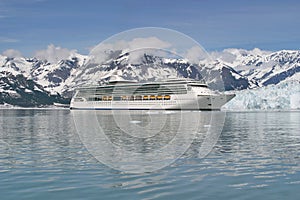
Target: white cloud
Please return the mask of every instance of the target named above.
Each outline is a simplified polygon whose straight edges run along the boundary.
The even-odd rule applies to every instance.
[[[0,43],[15,43],[20,41],[17,39],[12,38],[2,37],[0,35]]]
[[[143,54],[145,50],[146,51],[149,51],[149,49],[168,49],[172,45],[169,43],[161,40],[155,37],[148,37],[146,38],[135,38],[130,41],[120,40],[114,43],[101,43],[91,50],[90,53],[94,58],[94,61],[98,63],[102,63],[102,62],[115,57],[121,54],[122,53],[130,52],[134,52],[132,56],[133,56],[132,60],[136,60],[138,54]]]
[[[235,61],[236,59],[236,55],[235,55],[232,53],[227,51],[224,51],[220,52],[213,52],[210,54],[213,59],[215,60],[219,59],[226,62],[231,63]]]
[[[48,45],[47,49],[37,51],[35,54],[35,57],[39,59],[43,59],[53,63],[57,62],[61,60],[69,58],[72,54],[76,53],[76,50],[70,50],[66,48],[57,47],[52,44],[51,44],[49,45]]]
[[[22,57],[22,53],[20,51],[13,49],[9,49],[5,50],[2,54],[2,55],[12,58],[18,57]]]
[[[195,64],[199,64],[199,62],[205,59],[208,59],[209,57],[208,53],[204,50],[198,46],[193,46],[192,48],[188,49],[185,55],[185,58],[191,63]]]
[[[170,43],[163,41],[155,37],[150,37],[148,38],[136,38],[131,41],[128,43],[129,47],[130,50],[145,49],[145,48],[152,49],[164,49],[170,47],[171,45]]]

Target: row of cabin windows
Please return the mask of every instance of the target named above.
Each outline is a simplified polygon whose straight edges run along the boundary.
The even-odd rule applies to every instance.
[[[145,88],[143,87],[125,88],[117,86],[113,88],[102,89],[98,89],[82,90],[79,93],[82,95],[95,94],[99,94],[104,96],[106,94],[110,94],[121,95],[126,93],[128,94],[141,95],[145,95],[149,94],[150,95],[154,93],[165,94],[165,95],[176,94],[185,94],[187,93],[187,89],[183,86],[177,87],[169,87],[171,88],[163,87],[159,87],[151,88],[147,87]]]
[[[133,101],[150,100],[169,100],[171,99],[170,95],[146,95],[142,96],[138,95],[140,96],[111,96],[93,97],[89,98],[89,101]]]

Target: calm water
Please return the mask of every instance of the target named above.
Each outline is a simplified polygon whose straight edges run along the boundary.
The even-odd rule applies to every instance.
[[[133,174],[121,172],[106,166],[89,154],[76,131],[72,113],[68,110],[0,110],[0,189],[1,199],[122,199],[255,199],[298,199],[300,183],[300,112],[267,112],[227,113],[223,130],[214,147],[207,157],[199,158],[199,142],[203,140],[200,135],[182,156],[170,165],[166,167],[153,172]],[[167,140],[174,137],[171,130],[168,134],[161,134],[156,141],[136,140],[127,136],[126,141],[118,132],[107,116],[99,119],[106,130],[111,130],[110,139],[121,144],[127,144],[126,149],[134,151],[150,151],[151,144],[156,144],[155,148],[159,148]],[[171,113],[167,120],[169,125],[176,125],[176,113]],[[141,117],[130,121],[134,124],[140,123]],[[134,149],[134,142],[143,149]],[[203,127],[210,127],[205,122]],[[145,116],[143,120],[150,120]],[[167,129],[172,130],[171,126]]]

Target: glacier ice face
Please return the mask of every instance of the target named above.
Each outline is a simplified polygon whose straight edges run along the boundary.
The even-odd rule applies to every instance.
[[[291,95],[290,98],[290,108],[293,109],[300,109],[300,91],[299,91],[296,93]]]
[[[227,110],[239,110],[237,111],[246,110],[285,110],[300,109],[300,81],[291,81],[289,82],[284,82],[277,85],[271,85],[264,87],[256,89],[249,89],[238,91],[236,91],[236,97],[221,108]]]

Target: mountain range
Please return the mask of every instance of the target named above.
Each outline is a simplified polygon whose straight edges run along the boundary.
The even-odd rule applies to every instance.
[[[109,52],[110,57],[105,62],[101,63],[93,62],[92,56],[82,55],[74,52],[67,58],[53,62],[43,59],[19,57],[11,57],[0,55],[0,104],[5,104],[28,107],[50,105],[55,102],[60,103],[68,103],[73,94],[76,87],[84,85],[97,84],[102,81],[106,81],[112,76],[118,76],[124,79],[142,81],[149,81],[164,80],[170,78],[183,77],[199,80],[204,79],[213,89],[222,90],[240,90],[258,88],[290,81],[293,80],[300,80],[300,51],[296,50],[282,50],[274,52],[260,50],[260,49],[247,50],[241,49],[226,49],[220,52],[209,52],[209,58],[201,60],[198,64],[193,64],[186,59],[178,58],[171,58],[143,53],[137,56],[130,53],[120,51],[116,52]]]

